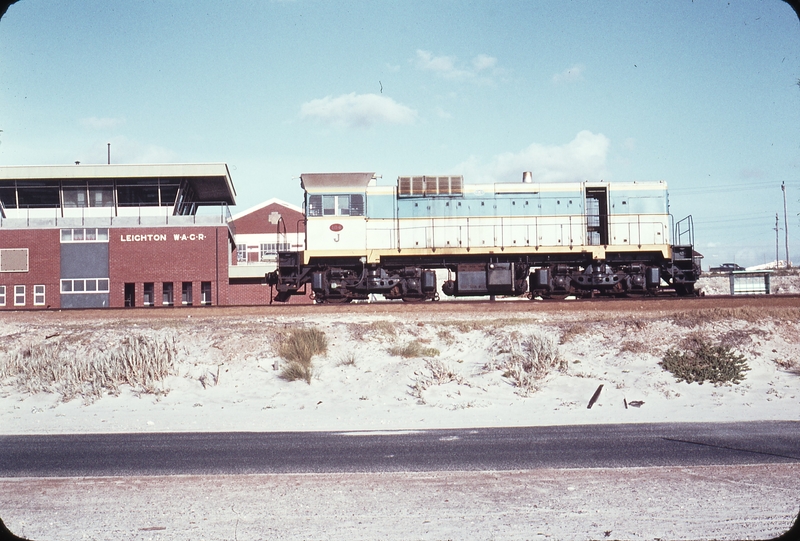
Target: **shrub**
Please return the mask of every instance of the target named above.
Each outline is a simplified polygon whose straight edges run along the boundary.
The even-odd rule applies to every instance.
[[[405,358],[438,356],[440,352],[436,348],[428,347],[424,347],[418,342],[414,342],[412,341],[403,346],[395,346],[388,349],[389,353],[394,356],[400,356]]]
[[[738,384],[744,377],[744,372],[750,370],[743,355],[734,353],[729,346],[720,345],[712,345],[702,336],[692,335],[684,341],[682,349],[670,348],[666,353],[660,365],[674,375],[678,381],[695,382],[702,383],[709,381],[715,384],[730,383]]]

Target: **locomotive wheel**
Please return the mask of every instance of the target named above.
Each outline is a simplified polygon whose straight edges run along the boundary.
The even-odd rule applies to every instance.
[[[681,284],[676,284],[675,287],[676,294],[680,297],[695,296],[696,294],[693,284],[689,285]]]
[[[314,300],[318,304],[346,304],[352,301],[351,297],[336,295],[338,296],[324,296],[316,295]]]
[[[326,303],[331,304],[346,304],[351,302],[352,298],[350,297],[338,296],[334,297],[327,297],[325,301]]]

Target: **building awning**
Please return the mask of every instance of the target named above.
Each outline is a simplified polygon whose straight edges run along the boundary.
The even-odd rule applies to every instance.
[[[11,186],[18,182],[29,183],[36,181],[70,183],[86,181],[90,187],[94,184],[104,184],[112,181],[117,184],[123,184],[127,181],[145,184],[149,181],[167,181],[178,183],[184,187],[181,191],[187,199],[184,203],[190,203],[197,206],[226,204],[230,206],[235,204],[236,194],[227,164],[221,163],[209,164],[110,164],[23,166],[0,166],[0,188]]]

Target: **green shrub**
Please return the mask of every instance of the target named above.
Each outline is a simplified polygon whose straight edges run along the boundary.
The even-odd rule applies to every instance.
[[[744,372],[749,370],[745,357],[732,351],[730,347],[722,345],[711,345],[704,337],[693,336],[684,341],[682,349],[670,348],[666,353],[660,365],[674,375],[678,381],[695,382],[702,383],[709,381],[715,384],[731,383],[738,384],[744,377]]]

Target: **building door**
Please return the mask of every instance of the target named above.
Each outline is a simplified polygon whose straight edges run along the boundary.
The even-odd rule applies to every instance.
[[[135,307],[135,283],[124,283],[124,291],[125,307]]]
[[[587,245],[608,245],[608,209],[607,188],[603,187],[601,188],[586,188],[585,192],[586,202],[585,208],[587,231]]]

